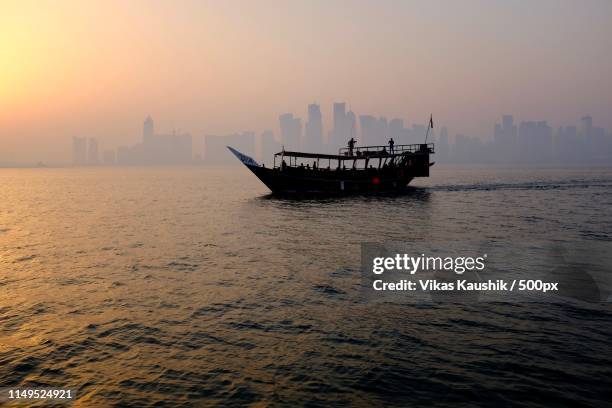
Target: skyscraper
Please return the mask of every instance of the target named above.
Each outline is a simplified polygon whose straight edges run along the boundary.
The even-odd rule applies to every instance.
[[[73,137],[73,164],[77,166],[85,165],[87,158],[87,139],[79,137]]]
[[[337,102],[333,104],[333,114],[334,126],[334,130],[343,128],[345,125],[346,108],[346,104],[344,102],[340,103]]]
[[[517,156],[517,126],[514,124],[512,115],[502,115],[502,124],[496,124],[494,130],[494,149],[495,155],[494,160],[498,160],[502,162],[509,162],[515,160]]]
[[[517,158],[521,161],[535,163],[549,162],[552,157],[552,130],[546,121],[526,121],[520,123],[518,130],[517,147],[519,156]]]
[[[154,122],[151,116],[147,116],[143,124],[143,136],[142,143],[132,146],[128,151],[127,156],[120,158],[117,154],[117,162],[127,159],[128,164],[162,165],[189,164],[193,162],[193,139],[191,135],[185,132],[179,133],[175,131],[169,134],[155,134]]]
[[[143,143],[146,145],[150,145],[154,138],[154,123],[152,117],[148,115],[144,122],[143,127]]]
[[[282,142],[286,150],[299,150],[302,130],[301,119],[296,117],[294,117],[292,113],[285,113],[287,114],[280,115],[279,118]]]
[[[323,145],[323,130],[322,117],[319,104],[308,104],[308,121],[305,126],[305,139],[303,145],[305,150],[316,152],[321,152]]]
[[[581,128],[582,136],[586,139],[588,140],[591,136],[592,132],[592,127],[593,120],[592,122],[592,117],[588,115],[587,115],[581,118]]]
[[[364,145],[375,145],[377,137],[376,138],[377,130],[377,120],[375,116],[369,115],[359,115],[360,123],[361,137],[360,142]]]
[[[386,117],[379,117],[377,121],[377,132],[376,137],[375,144],[386,145],[388,141],[389,137],[389,125],[388,121]],[[398,138],[397,142],[400,144],[400,140]],[[402,126],[403,128],[403,123]]]
[[[346,105],[343,101],[342,103],[333,103],[333,128],[330,134],[329,142],[330,148],[333,150],[345,145],[349,138],[349,132],[347,116],[346,111]]]

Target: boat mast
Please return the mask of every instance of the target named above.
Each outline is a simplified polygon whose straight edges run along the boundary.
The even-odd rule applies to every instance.
[[[428,124],[427,131],[426,130],[425,142],[423,143],[427,144],[427,140],[430,129],[433,129],[433,121],[432,114],[430,114],[430,120]]]

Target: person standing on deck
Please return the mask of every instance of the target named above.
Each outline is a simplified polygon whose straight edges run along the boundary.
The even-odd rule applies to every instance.
[[[389,150],[390,154],[394,154],[394,142],[393,138],[390,138],[389,143],[388,141],[389,145]]]
[[[348,143],[349,151],[349,156],[353,156],[354,144],[355,146],[356,142],[352,136]]]

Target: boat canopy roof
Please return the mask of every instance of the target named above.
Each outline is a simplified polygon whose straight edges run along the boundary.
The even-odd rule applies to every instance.
[[[282,151],[275,154],[275,156],[297,157],[306,158],[318,158],[323,159],[342,160],[352,158],[354,157],[342,155],[327,154],[317,153],[296,152],[290,151]]]
[[[388,146],[369,146],[355,147],[352,151],[347,148],[341,148],[338,154],[309,153],[305,152],[283,151],[276,153],[275,156],[280,156],[304,158],[326,159],[337,160],[352,160],[372,158],[382,158],[386,157],[399,156],[406,153],[434,153],[434,146],[432,142],[428,144],[395,145],[392,153],[387,150]]]

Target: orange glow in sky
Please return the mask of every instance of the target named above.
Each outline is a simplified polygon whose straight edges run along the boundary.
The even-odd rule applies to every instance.
[[[252,130],[276,129],[278,115],[288,111],[305,118],[307,103],[320,102],[327,131],[331,126],[331,103],[345,100],[355,112],[404,118],[407,123],[425,122],[432,111],[439,122],[459,132],[488,138],[495,120],[505,112],[523,119],[545,119],[555,126],[572,123],[588,112],[601,127],[612,128],[612,2],[608,1],[430,1],[242,1],[1,1],[0,7],[0,161],[67,160],[71,136],[97,137],[106,146],[135,142],[140,135],[143,117],[151,113],[160,129],[190,131],[194,136]]]

